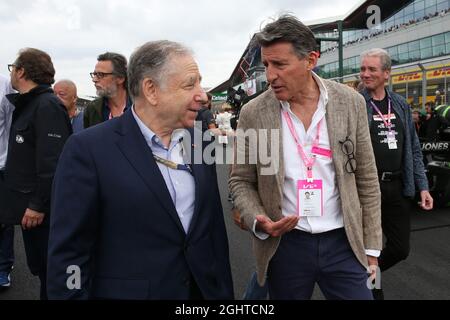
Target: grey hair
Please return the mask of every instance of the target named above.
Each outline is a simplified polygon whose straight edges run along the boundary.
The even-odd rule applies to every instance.
[[[142,81],[146,78],[152,79],[159,87],[164,87],[169,69],[169,63],[174,55],[177,56],[193,55],[191,50],[179,43],[166,40],[148,42],[135,50],[130,58],[128,69],[129,94],[134,98],[139,96],[141,92]]]
[[[294,52],[299,58],[304,58],[308,56],[310,52],[318,50],[318,45],[312,31],[294,16],[290,14],[283,14],[276,20],[266,25],[263,30],[255,34],[253,41],[253,45],[257,45],[262,47],[266,47],[279,42],[287,42],[293,44]]]
[[[76,85],[72,80],[66,79],[62,79],[58,81],[53,85],[56,86],[58,84],[64,84],[70,86],[75,90],[75,94],[77,94],[77,89]]]
[[[383,70],[386,71],[390,71],[391,69],[392,64],[391,59],[388,52],[385,50],[381,48],[374,48],[363,52],[360,56],[361,60],[365,58],[366,57],[379,57],[380,59],[381,65]]]

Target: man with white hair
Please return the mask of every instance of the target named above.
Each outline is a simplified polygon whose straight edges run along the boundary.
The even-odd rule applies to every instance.
[[[410,249],[410,213],[413,209],[411,200],[415,195],[416,191],[420,191],[422,209],[430,211],[433,207],[433,200],[428,190],[428,182],[425,174],[421,149],[412,118],[411,109],[403,97],[385,88],[385,83],[389,78],[391,70],[391,59],[385,50],[376,48],[361,53],[361,62],[360,77],[366,88],[360,93],[365,97],[372,143],[376,161],[381,191],[382,229],[387,241],[378,260],[380,270],[384,271],[408,257]],[[384,299],[383,293],[381,289],[373,289],[374,299]]]
[[[228,244],[215,167],[200,160],[193,162],[194,148],[203,148],[207,146],[191,144],[194,124],[198,112],[207,101],[207,96],[200,84],[202,77],[190,50],[177,43],[168,41],[147,42],[132,54],[128,71],[129,85],[134,104],[124,115],[73,136],[64,150],[55,177],[49,245],[48,274],[48,294],[51,299],[233,299],[233,289],[229,259]],[[66,271],[71,270],[80,276],[78,285],[68,286],[73,276]]]

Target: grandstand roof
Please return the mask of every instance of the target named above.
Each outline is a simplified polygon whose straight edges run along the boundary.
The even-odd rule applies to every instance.
[[[394,1],[390,0],[362,0],[357,4],[347,13],[341,16],[330,17],[304,23],[307,25],[315,32],[328,32],[337,29],[337,21],[343,21],[343,26],[344,30],[364,29],[367,28],[367,8],[372,5],[375,5],[381,8],[380,12],[381,14],[381,21],[384,21],[413,1],[414,0],[398,0]]]
[[[315,33],[320,32],[330,32],[337,28],[337,21],[343,21],[343,26],[344,30],[363,29],[367,28],[366,22],[367,18],[367,8],[372,5],[378,5],[381,9],[381,22],[387,19],[412,2],[414,0],[361,0],[347,13],[341,16],[331,17],[308,22],[305,22]],[[235,85],[238,85],[234,81],[234,77],[239,71],[242,60],[248,53],[251,41],[250,41],[239,60],[229,79],[208,91],[214,93],[222,92]]]

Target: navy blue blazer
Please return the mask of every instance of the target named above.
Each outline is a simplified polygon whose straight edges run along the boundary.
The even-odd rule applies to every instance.
[[[229,259],[228,242],[214,165],[193,164],[193,173],[195,180],[195,209],[188,234],[184,231],[162,175],[142,134],[131,112],[127,111],[124,115],[75,134],[67,142],[59,161],[53,185],[48,258],[48,295],[50,299],[189,299],[190,279],[194,278],[205,299],[233,299],[233,289]],[[70,288],[76,285],[77,266],[80,271],[80,289],[68,289],[67,282],[71,283]]]

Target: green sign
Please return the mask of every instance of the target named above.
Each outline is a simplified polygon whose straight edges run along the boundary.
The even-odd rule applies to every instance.
[[[212,101],[226,101],[227,99],[227,93],[216,93],[212,94]]]

